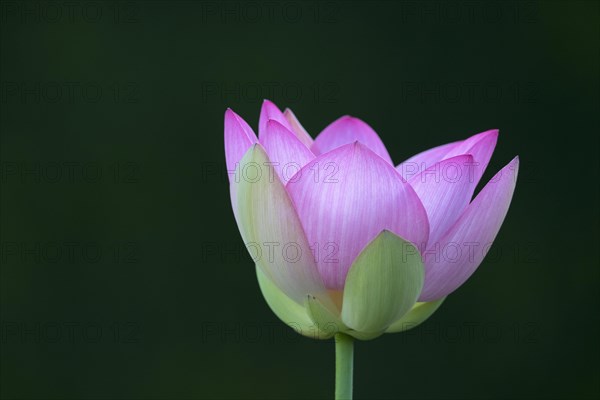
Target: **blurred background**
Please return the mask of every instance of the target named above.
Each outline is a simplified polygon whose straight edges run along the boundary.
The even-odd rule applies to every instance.
[[[355,345],[355,398],[449,399],[596,398],[600,394],[598,258],[599,5],[596,1],[536,1],[264,2],[214,1],[82,2],[2,1],[0,10],[1,246],[0,395],[7,399],[238,399],[317,399],[333,397],[334,342],[316,341],[299,336],[278,320],[263,300],[256,281],[254,267],[237,230],[230,205],[223,147],[223,113],[230,106],[256,129],[263,97],[292,108],[313,137],[338,116],[350,114],[365,120],[380,134],[396,164],[420,151],[492,128],[500,128],[500,139],[484,182],[516,155],[521,159],[519,180],[510,211],[490,253],[474,276],[448,299],[432,318],[415,330]]]

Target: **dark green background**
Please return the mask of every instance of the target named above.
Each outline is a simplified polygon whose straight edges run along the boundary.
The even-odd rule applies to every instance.
[[[262,97],[293,109],[313,137],[334,118],[348,113],[364,119],[378,131],[396,163],[427,148],[495,127],[501,130],[499,142],[485,180],[517,154],[521,157],[521,173],[511,208],[493,249],[476,274],[424,325],[413,331],[356,344],[355,393],[357,398],[443,399],[448,398],[595,398],[599,393],[598,251],[599,5],[593,1],[488,2],[318,2],[254,3],[249,7],[240,2],[86,2],[80,3],[2,2],[1,29],[1,289],[1,394],[3,398],[143,399],[250,398],[331,398],[333,391],[334,343],[318,342],[294,334],[274,316],[260,295],[250,257],[246,254],[230,208],[223,149],[223,112],[230,106],[256,128]]]

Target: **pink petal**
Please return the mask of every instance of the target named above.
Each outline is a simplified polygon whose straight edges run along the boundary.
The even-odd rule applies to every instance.
[[[462,142],[457,141],[432,148],[417,154],[411,157],[397,166],[396,169],[405,179],[409,180],[420,173],[424,170],[443,160],[444,156],[455,146]]]
[[[234,216],[237,222],[237,188],[240,181],[243,168],[240,164],[241,160],[252,144],[257,142],[258,140],[252,128],[238,115],[230,109],[226,109],[224,123],[224,137],[227,172],[230,184],[230,197]]]
[[[431,167],[412,178],[409,182],[419,197],[427,212],[430,228],[428,247],[437,241],[458,219],[468,205],[472,197],[476,184],[473,179],[473,157],[469,155],[461,155],[444,160],[435,164]]]
[[[314,154],[290,131],[281,124],[274,120],[270,120],[267,124],[265,133],[260,137],[260,143],[264,146],[271,161],[280,178],[284,184],[298,172],[304,166],[310,161],[315,158]]]
[[[459,287],[471,276],[482,261],[495,238],[503,222],[508,210],[516,184],[519,162],[517,156],[495,176],[491,179],[448,232],[442,237],[437,248],[431,247],[423,254],[426,271],[425,284],[422,292],[419,301],[432,301],[448,295]]]
[[[474,161],[474,179],[475,185],[479,182],[490,160],[496,145],[498,137],[498,130],[490,130],[474,135],[453,147],[450,150],[443,158],[446,159],[463,154],[472,154]]]
[[[303,127],[297,118],[294,114],[291,109],[287,108],[284,111],[284,115],[287,120],[291,126],[296,136],[309,150],[313,143],[313,139]]]
[[[267,124],[269,120],[276,120],[289,130],[292,131],[292,127],[287,120],[281,111],[274,103],[270,101],[265,99],[262,105],[259,120],[259,137],[261,137],[266,131]]]
[[[465,140],[446,144],[427,150],[412,157],[397,166],[396,169],[400,172],[402,176],[409,180],[416,175],[440,161],[456,156],[466,154],[471,154],[474,159],[474,180],[477,185],[489,162],[495,147],[498,135],[498,130],[489,130],[469,137]]]
[[[230,181],[230,183],[235,176],[234,172],[236,168],[236,164],[240,162],[246,152],[257,139],[255,134],[251,127],[238,115],[230,109],[226,109],[224,123],[224,140],[225,146],[226,164]]]
[[[354,142],[319,156],[308,164],[288,182],[286,188],[294,202],[311,246],[316,249],[317,265],[327,287],[333,289],[342,289],[349,268],[362,249],[383,230],[387,229],[413,243],[422,250],[427,242],[429,228],[426,212],[417,195],[409,184],[401,178],[392,165],[385,161],[360,142]]]
[[[392,165],[392,161],[383,143],[377,134],[370,126],[360,119],[349,116],[343,116],[332,123],[323,130],[316,138],[311,149],[317,155],[322,154],[344,145],[359,141]]]

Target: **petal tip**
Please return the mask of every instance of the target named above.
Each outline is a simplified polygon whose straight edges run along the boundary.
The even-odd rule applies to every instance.
[[[261,147],[259,143],[258,142],[254,142],[248,149],[247,152],[253,159],[256,153]]]
[[[472,145],[474,145],[479,142],[480,142],[485,139],[489,138],[493,138],[497,140],[497,139],[499,135],[499,129],[490,129],[474,135],[467,139],[465,140],[469,140],[469,139],[473,140]]]
[[[363,121],[358,118],[351,115],[343,115],[333,122],[336,123],[346,123],[353,124],[363,122]]]
[[[515,175],[518,171],[519,166],[520,162],[520,159],[518,155],[517,154],[505,167],[505,168],[507,167],[511,170],[515,172]]]
[[[517,178],[520,163],[520,159],[518,155],[511,161],[511,170],[513,170],[516,179],[516,176]]]
[[[267,122],[267,128],[284,128],[287,132],[288,128],[286,126],[276,119],[270,118],[269,118]]]

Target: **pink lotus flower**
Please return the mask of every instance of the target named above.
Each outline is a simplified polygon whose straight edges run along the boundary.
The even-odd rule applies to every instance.
[[[251,127],[229,108],[225,114],[225,146],[232,204],[240,232],[256,264],[259,283],[269,305],[280,318],[302,334],[326,339],[339,331],[364,340],[389,332],[398,332],[415,326],[430,316],[447,296],[463,284],[479,266],[499,230],[508,210],[515,187],[519,161],[517,156],[494,176],[473,200],[474,191],[492,155],[498,136],[498,130],[491,130],[419,153],[395,167],[381,139],[369,125],[357,118],[344,116],[331,123],[313,140],[288,108],[283,114],[273,103],[265,100],[262,107],[257,138]]]

